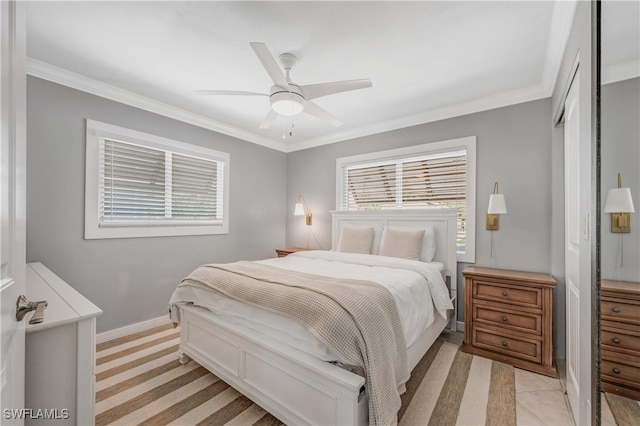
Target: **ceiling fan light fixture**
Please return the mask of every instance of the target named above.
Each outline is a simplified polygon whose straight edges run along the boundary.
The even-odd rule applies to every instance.
[[[320,97],[360,89],[367,88],[372,86],[370,79],[365,79],[338,81],[300,86],[292,81],[290,77],[290,72],[298,60],[295,55],[285,52],[279,56],[279,63],[264,43],[255,42],[249,44],[256,54],[273,83],[268,95],[263,93],[229,90],[196,90],[199,95],[232,95],[269,96],[271,108],[260,124],[260,129],[267,129],[278,116],[292,117],[304,112],[336,127],[342,124],[339,120],[316,104],[313,100]]]
[[[304,108],[305,99],[299,94],[295,92],[283,91],[281,92],[273,93],[270,98],[272,109],[279,114],[285,116],[294,116],[300,114]]]

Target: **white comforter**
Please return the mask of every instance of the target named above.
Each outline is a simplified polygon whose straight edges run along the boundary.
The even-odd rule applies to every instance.
[[[388,289],[396,301],[405,338],[408,348],[414,343],[425,328],[432,324],[437,313],[446,319],[446,310],[453,308],[448,291],[441,275],[442,263],[431,263],[374,255],[367,255],[326,251],[307,251],[293,254],[283,258],[266,259],[259,262],[280,268],[333,277],[373,281]],[[170,299],[170,305],[190,302],[209,309],[229,322],[254,330],[326,361],[336,361],[335,356],[306,328],[289,318],[241,303],[210,291],[189,286],[177,288]]]

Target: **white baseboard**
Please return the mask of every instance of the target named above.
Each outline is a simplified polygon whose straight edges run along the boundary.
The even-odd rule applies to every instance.
[[[464,334],[465,326],[464,322],[460,321],[457,321],[457,328],[458,332],[463,332]]]
[[[170,323],[171,321],[168,315],[162,315],[164,316],[144,321],[116,329],[100,333],[96,335],[96,342],[97,344],[101,343],[132,334],[152,328]]]

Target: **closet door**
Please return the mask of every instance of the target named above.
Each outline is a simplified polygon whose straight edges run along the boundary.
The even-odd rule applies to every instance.
[[[0,353],[0,412],[2,424],[23,424],[24,416],[25,372],[25,332],[24,321],[18,322],[16,318],[16,303],[19,296],[25,293],[26,255],[25,242],[26,194],[26,75],[24,70],[25,48],[25,22],[23,2],[0,1],[0,119],[0,260],[0,301],[1,315],[0,326],[1,330]]]
[[[576,424],[587,425],[591,423],[591,396],[591,347],[592,341],[591,318],[591,223],[591,150],[591,131],[590,127],[591,99],[580,99],[580,93],[588,92],[583,85],[590,84],[590,80],[581,78],[581,69],[579,65],[564,103],[565,231],[566,348],[566,371],[567,393]]]
[[[567,392],[574,418],[579,419],[580,362],[581,360],[580,345],[580,248],[582,236],[582,221],[580,205],[580,143],[579,120],[579,76],[577,72],[565,100],[564,123],[565,202],[565,268],[566,332],[566,368]],[[584,296],[589,297],[588,290]]]

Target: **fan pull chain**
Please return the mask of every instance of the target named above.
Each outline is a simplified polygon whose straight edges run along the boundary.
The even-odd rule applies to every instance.
[[[293,135],[293,131],[295,127],[294,118],[294,116],[291,116],[291,125],[289,133],[289,137],[292,137]],[[282,139],[286,139],[285,131],[284,126],[284,120],[281,122],[282,126]]]

